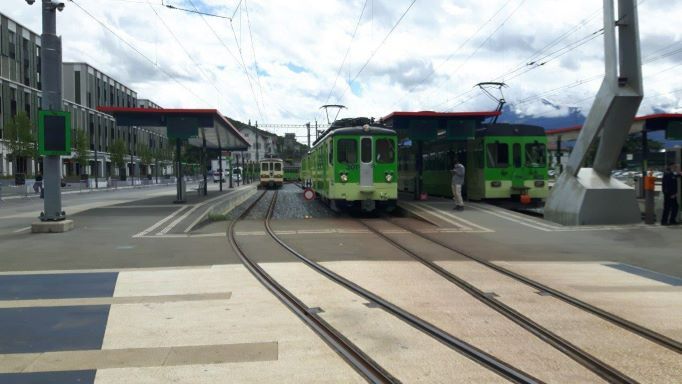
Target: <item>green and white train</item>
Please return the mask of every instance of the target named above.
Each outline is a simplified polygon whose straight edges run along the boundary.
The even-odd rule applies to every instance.
[[[311,188],[335,210],[346,208],[358,208],[364,211],[372,211],[376,209],[392,210],[397,204],[397,136],[395,131],[373,122],[366,118],[339,119],[316,141],[310,151],[303,159],[301,165],[301,174],[304,186]]]
[[[466,167],[464,193],[469,200],[496,200],[524,204],[538,204],[548,196],[547,139],[543,127],[529,125],[496,123],[484,125],[477,130],[473,139],[466,141],[448,141],[441,137],[424,145],[422,179],[423,191],[430,195],[451,197],[451,171],[455,159],[462,161]],[[416,169],[416,153],[413,147],[400,149],[400,176],[399,187],[401,191],[414,192],[417,174]]]

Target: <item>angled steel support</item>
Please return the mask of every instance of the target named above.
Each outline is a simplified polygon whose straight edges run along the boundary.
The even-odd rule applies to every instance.
[[[565,225],[620,224],[641,222],[641,215],[633,189],[609,175],[615,166],[643,96],[637,9],[637,0],[618,0],[618,18],[615,17],[614,0],[604,0],[605,77],[563,172],[552,190],[545,207],[545,218]],[[583,168],[587,153],[599,141],[593,168]]]

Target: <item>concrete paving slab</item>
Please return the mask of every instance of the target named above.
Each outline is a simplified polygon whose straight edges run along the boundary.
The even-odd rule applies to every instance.
[[[277,247],[273,240],[255,239],[250,237],[240,241],[247,253],[256,255],[258,261],[277,259],[279,262],[267,262],[260,265],[271,275],[305,303],[308,307],[321,309],[320,316],[342,333],[389,372],[403,382],[501,382],[506,380],[450,349],[384,311],[367,305],[366,300],[337,285],[301,263],[296,261],[284,250]]]

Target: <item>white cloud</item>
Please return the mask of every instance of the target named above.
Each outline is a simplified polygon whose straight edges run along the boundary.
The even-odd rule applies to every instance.
[[[302,123],[323,117],[318,108],[327,98],[365,0],[341,1],[242,1],[248,6],[254,45],[252,49],[245,9],[242,5],[232,22],[252,81],[250,86],[238,59],[240,55],[228,21],[160,7],[159,0],[117,0],[75,0],[150,58],[156,65],[149,63],[69,2],[58,18],[58,27],[64,42],[64,60],[88,62],[138,90],[140,97],[149,98],[166,107],[213,107],[236,119],[275,123]],[[368,0],[348,58],[329,102],[347,104],[346,116],[383,116],[396,109],[445,110],[455,106],[459,110],[493,109],[495,104],[472,89],[475,83],[492,80],[518,66],[522,69],[503,78],[510,85],[505,94],[511,104],[541,94],[553,103],[586,108],[599,85],[599,80],[544,95],[547,91],[591,77],[603,71],[601,38],[595,39],[534,70],[517,77],[532,54],[584,20],[583,26],[551,50],[557,50],[601,28],[600,2],[588,0],[562,1],[526,1],[510,16],[522,0],[513,0],[470,41],[457,49],[501,7],[507,0],[459,1],[418,0],[395,31],[356,80],[362,92],[356,96],[346,84],[358,71],[411,1]],[[682,35],[677,25],[682,9],[682,0],[645,0],[640,7],[640,28],[643,57],[678,42],[666,52],[682,47]],[[664,95],[644,100],[640,113],[663,109],[673,112],[682,109],[682,92],[666,94],[682,88],[680,75],[682,52],[644,66],[646,95]],[[0,11],[36,31],[40,32],[40,7],[28,7],[23,0],[3,0]],[[238,0],[192,0],[200,9],[227,16],[232,15]],[[524,114],[562,114],[568,109],[555,110],[538,100],[514,106]],[[153,11],[153,6],[193,59],[189,59]],[[178,7],[192,8],[191,0],[165,0]],[[261,70],[260,87],[255,74],[253,50]],[[167,78],[158,68],[175,76],[183,86]],[[489,40],[485,39],[508,17],[507,21]],[[292,64],[305,70],[291,71]],[[207,21],[220,39],[208,28]]]

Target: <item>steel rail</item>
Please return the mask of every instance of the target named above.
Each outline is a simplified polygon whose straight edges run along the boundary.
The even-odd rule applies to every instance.
[[[610,322],[624,329],[640,336],[680,354],[682,354],[682,343],[650,329],[625,319],[600,308],[587,303],[577,298],[541,283],[537,281],[486,260],[450,245],[442,241],[427,235],[423,234],[395,221],[390,221],[395,225],[415,234],[420,237],[435,243],[443,247],[461,255],[466,258],[479,263],[502,274],[536,289],[543,293],[547,294]]]
[[[512,382],[519,383],[542,383],[542,381],[512,366],[445,331],[367,290],[310,259],[294,249],[279,238],[275,233],[270,224],[273,211],[269,211],[265,221],[267,233],[278,243],[296,257],[314,270],[340,285],[374,303],[401,320],[468,358]],[[275,191],[274,202],[278,198]]]
[[[228,230],[228,236],[233,249],[239,256],[243,264],[256,278],[265,287],[307,325],[350,365],[370,383],[399,383],[401,382],[392,376],[377,363],[315,313],[311,312],[309,308],[298,298],[280,284],[254,261],[248,257],[236,240],[234,233],[236,223],[247,215],[261,200],[268,191],[264,191],[239,217],[231,221]],[[276,200],[274,196],[268,209],[268,216],[272,213]]]
[[[465,280],[425,258],[373,227],[363,220],[358,221],[375,234],[403,252],[415,259],[439,275],[460,288],[473,297],[512,321],[599,376],[611,383],[623,383],[633,384],[637,381],[566,340],[526,316],[481,290]]]

